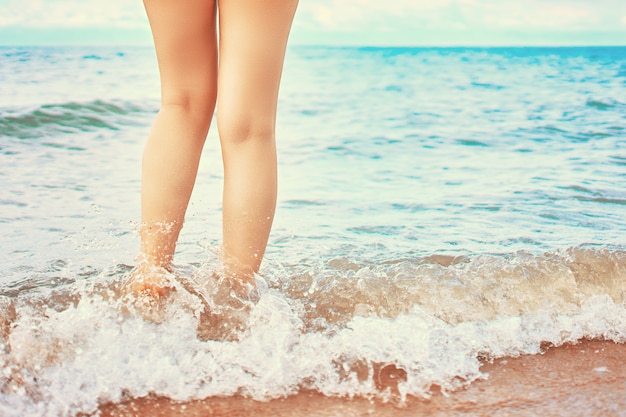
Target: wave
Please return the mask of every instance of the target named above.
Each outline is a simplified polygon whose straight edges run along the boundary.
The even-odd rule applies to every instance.
[[[623,107],[623,104],[616,100],[606,99],[602,100],[589,98],[586,102],[586,106],[592,108],[599,110],[608,110],[617,107]]]
[[[45,286],[40,275],[0,290],[0,328],[4,349],[0,350],[0,392],[0,415],[72,415],[94,412],[101,403],[155,394],[182,401],[218,396],[242,395],[263,401],[311,389],[328,396],[361,396],[403,401],[408,396],[429,397],[433,386],[449,392],[485,376],[480,371],[483,362],[503,357],[540,353],[550,346],[576,342],[585,338],[626,342],[626,250],[592,247],[577,247],[540,254],[521,252],[498,255],[488,254],[457,256],[439,255],[368,262],[339,258],[269,269],[259,281],[258,301],[232,303],[231,295],[216,283],[213,263],[179,270],[174,293],[162,310],[160,323],[147,321],[119,295],[129,266],[80,278],[54,275]]]
[[[13,137],[21,139],[36,138],[50,135],[83,132],[104,129],[116,130],[121,126],[131,123],[137,123],[136,118],[153,111],[153,107],[146,106],[131,102],[119,101],[94,100],[85,102],[71,102],[55,104],[44,104],[33,108],[21,109],[6,109],[0,110],[0,130],[4,136]]]

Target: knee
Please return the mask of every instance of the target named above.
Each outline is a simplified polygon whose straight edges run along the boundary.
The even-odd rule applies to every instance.
[[[217,118],[217,123],[221,142],[225,145],[236,144],[267,142],[273,142],[275,137],[275,132],[274,121],[263,118],[240,114],[229,114],[221,112],[218,107]]]
[[[183,89],[177,91],[171,91],[163,94],[161,102],[161,108],[173,110],[181,113],[186,117],[190,118],[192,124],[202,129],[208,129],[212,119],[215,107],[215,94],[210,91],[204,91],[200,88],[199,91],[191,91]]]

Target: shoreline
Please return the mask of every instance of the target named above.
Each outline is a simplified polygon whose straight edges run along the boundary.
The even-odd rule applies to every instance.
[[[430,399],[410,399],[401,407],[360,398],[353,399],[333,398],[314,393],[302,393],[283,399],[261,402],[239,397],[217,397],[180,403],[163,397],[149,397],[129,400],[118,404],[103,404],[95,415],[105,417],[254,416],[290,416],[297,417],[316,416],[341,417],[371,415],[394,417],[412,417],[417,415],[440,416],[536,416],[626,416],[626,344],[599,340],[584,340],[574,345],[570,344],[550,348],[543,354],[498,359],[481,367],[481,371],[488,374],[488,378],[473,382],[467,387],[446,395],[435,391]]]

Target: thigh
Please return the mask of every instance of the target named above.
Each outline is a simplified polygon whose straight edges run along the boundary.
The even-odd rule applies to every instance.
[[[278,93],[286,46],[298,0],[219,0],[220,57],[218,87],[218,120],[232,121],[233,119],[257,125],[270,123],[273,127],[276,110]]]
[[[182,104],[189,105],[188,101],[197,97],[206,99],[207,94],[212,95],[215,102],[217,83],[217,67],[216,0],[143,0],[152,31],[161,79],[162,93],[162,101],[166,104]]]

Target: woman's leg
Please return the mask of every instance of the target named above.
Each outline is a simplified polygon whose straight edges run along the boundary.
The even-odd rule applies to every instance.
[[[259,268],[264,254],[275,211],[277,187],[277,169],[275,139],[275,124],[278,93],[286,45],[298,0],[219,0],[220,57],[217,119],[224,165],[223,220],[223,261],[228,273],[245,280],[250,279]]]
[[[134,292],[154,292],[162,295],[158,275],[151,279],[149,269],[162,268],[167,270],[170,266],[196,176],[201,153],[214,112],[217,92],[217,59],[216,10],[214,0],[143,0],[152,30],[161,79],[161,107],[153,126],[144,150],[142,171],[142,191],[141,262],[138,275],[143,276],[132,284]]]

